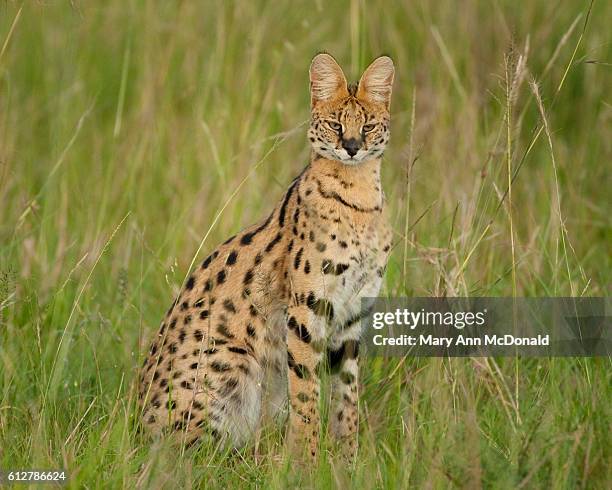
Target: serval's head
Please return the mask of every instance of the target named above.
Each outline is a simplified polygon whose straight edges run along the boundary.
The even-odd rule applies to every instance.
[[[365,71],[357,85],[348,85],[342,70],[333,57],[327,54],[319,54],[313,58],[310,70],[311,114],[311,125],[308,133],[309,139],[315,152],[323,157],[340,161],[345,164],[351,165],[382,156],[389,138],[389,107],[394,75],[394,66],[392,60],[385,55],[375,59]]]

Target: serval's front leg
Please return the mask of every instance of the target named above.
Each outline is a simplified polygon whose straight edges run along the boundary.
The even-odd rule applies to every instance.
[[[322,359],[322,348],[325,332],[325,325],[324,320],[307,306],[299,305],[288,308],[288,329],[287,340],[288,350],[287,354],[290,409],[288,436],[288,444],[291,452],[299,458],[306,450],[313,461],[317,458],[318,450],[320,426],[319,404],[320,392],[320,385],[317,368]]]
[[[329,362],[332,373],[332,402],[329,425],[331,434],[340,444],[343,458],[351,464],[354,460],[358,447],[358,356],[359,340],[345,340],[338,349],[328,351]]]

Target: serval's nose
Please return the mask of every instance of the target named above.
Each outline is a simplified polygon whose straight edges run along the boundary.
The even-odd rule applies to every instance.
[[[358,150],[361,145],[360,141],[354,138],[351,138],[346,140],[344,139],[343,138],[342,145],[345,150],[346,150],[350,157],[352,157],[357,154]]]

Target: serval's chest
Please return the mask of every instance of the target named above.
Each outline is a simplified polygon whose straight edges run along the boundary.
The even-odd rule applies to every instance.
[[[337,238],[345,247],[341,246],[338,254],[329,266],[323,266],[325,286],[329,300],[334,306],[335,316],[332,330],[332,334],[339,329],[345,329],[350,320],[359,316],[362,306],[362,298],[370,298],[378,295],[382,282],[389,252],[391,245],[391,231],[382,212],[367,223],[356,223],[348,220],[339,224],[337,231]]]
[[[347,323],[359,317],[362,298],[376,296],[380,289],[391,244],[391,230],[386,217],[380,183],[377,178],[356,180],[349,176],[327,173],[322,176],[317,174],[306,176],[300,188],[301,210],[308,223],[305,237],[308,242],[308,254],[316,275],[312,280],[332,307],[334,313],[329,326],[331,336],[347,327]]]

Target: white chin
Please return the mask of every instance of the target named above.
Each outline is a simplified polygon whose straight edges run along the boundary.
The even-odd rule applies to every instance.
[[[358,154],[352,157],[351,157],[347,154],[345,155],[338,155],[338,159],[343,163],[347,165],[355,165],[360,163],[364,160],[365,154],[361,155]]]
[[[341,162],[348,165],[353,165],[359,163],[363,159],[358,155],[354,155],[356,156],[351,157],[345,152],[334,152],[334,157]]]

